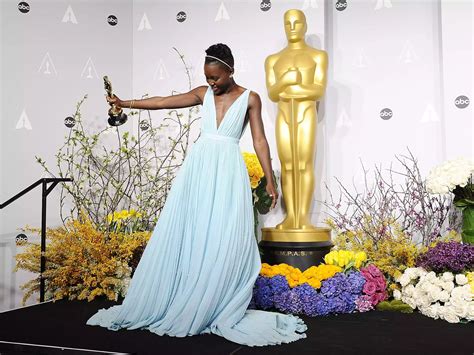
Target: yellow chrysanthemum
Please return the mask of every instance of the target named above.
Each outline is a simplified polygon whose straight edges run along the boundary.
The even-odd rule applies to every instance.
[[[342,268],[332,265],[326,265],[312,266],[303,272],[298,268],[293,267],[287,264],[281,264],[272,266],[266,263],[263,263],[260,275],[267,277],[272,277],[278,275],[285,276],[289,286],[292,288],[300,285],[306,283],[315,288],[320,288],[322,281],[329,278],[342,271]]]

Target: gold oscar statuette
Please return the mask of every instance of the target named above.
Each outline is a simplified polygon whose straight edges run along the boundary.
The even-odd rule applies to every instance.
[[[278,105],[278,112],[275,123],[275,132],[278,154],[281,164],[281,179],[282,195],[286,208],[286,216],[283,221],[272,228],[262,228],[262,241],[260,245],[265,255],[276,257],[268,263],[284,262],[276,256],[283,255],[293,259],[288,262],[301,267],[314,265],[321,256],[325,254],[331,246],[330,229],[313,226],[310,219],[311,206],[315,187],[314,164],[316,148],[317,109],[315,103],[323,97],[326,88],[328,57],[325,51],[310,47],[305,41],[307,26],[305,15],[302,11],[293,9],[284,13],[284,27],[288,42],[287,46],[278,52],[267,57],[265,63],[266,82],[269,98]],[[301,255],[308,258],[301,266]],[[280,249],[287,248],[285,253]]]
[[[109,116],[108,121],[109,125],[114,126],[119,126],[123,124],[127,121],[127,116],[123,111],[122,109],[117,107],[113,104],[112,104],[110,109],[108,110],[108,114]],[[115,97],[112,91],[112,85],[107,75],[103,77],[104,83],[104,89],[106,90],[107,96],[111,97]]]

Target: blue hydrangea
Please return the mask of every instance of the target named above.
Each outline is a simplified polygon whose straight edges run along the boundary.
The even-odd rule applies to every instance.
[[[258,276],[255,284],[253,296],[254,302],[257,307],[261,309],[268,309],[274,307],[273,300],[273,292],[270,286],[270,283],[268,278],[262,276]]]
[[[269,279],[269,285],[272,290],[273,294],[280,294],[282,293],[290,290],[290,288],[286,279],[285,276],[279,275],[277,275]]]
[[[360,295],[362,292],[364,285],[366,281],[362,274],[360,272],[352,271],[347,275],[347,279],[349,286],[348,291],[349,289],[351,293],[356,295]]]
[[[290,313],[295,314],[302,313],[303,305],[298,293],[295,289],[291,289],[280,294],[274,296],[274,303],[276,308],[281,311],[285,313]]]

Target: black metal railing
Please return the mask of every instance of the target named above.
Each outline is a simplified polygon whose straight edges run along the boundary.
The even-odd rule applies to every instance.
[[[40,302],[44,302],[45,286],[45,281],[43,277],[43,274],[45,270],[46,260],[45,256],[46,246],[46,205],[47,197],[57,184],[61,182],[69,182],[74,181],[70,178],[42,178],[37,181],[2,204],[0,204],[0,209],[2,209],[38,186],[42,184],[42,200],[41,223],[41,246],[40,269]],[[48,187],[49,182],[52,184]]]

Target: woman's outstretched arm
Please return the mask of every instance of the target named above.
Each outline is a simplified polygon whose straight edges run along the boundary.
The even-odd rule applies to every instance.
[[[109,104],[113,104],[120,108],[131,108],[148,110],[169,109],[174,109],[194,106],[197,105],[202,104],[205,93],[207,89],[207,86],[200,86],[186,93],[163,97],[157,96],[145,99],[125,100],[120,100],[117,96],[111,97],[106,97]]]

